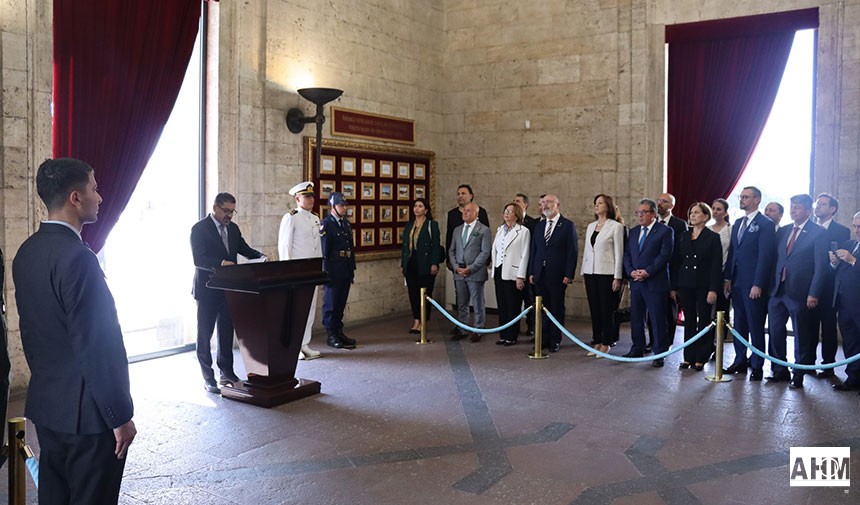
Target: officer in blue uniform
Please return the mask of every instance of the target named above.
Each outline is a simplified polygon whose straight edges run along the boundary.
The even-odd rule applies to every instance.
[[[356,341],[343,333],[343,316],[356,267],[352,229],[346,215],[348,202],[341,192],[332,192],[328,201],[332,212],[322,221],[321,239],[324,268],[328,273],[330,280],[325,286],[322,312],[323,324],[328,334],[327,345],[334,348],[352,349],[356,348]]]

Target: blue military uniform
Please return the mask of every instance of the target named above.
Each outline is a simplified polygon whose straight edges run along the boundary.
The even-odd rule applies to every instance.
[[[335,206],[339,204],[348,205],[342,193],[334,191],[328,200],[333,212],[324,219],[321,226],[321,233],[322,253],[324,261],[324,268],[329,275],[329,282],[325,285],[322,312],[323,324],[328,334],[327,344],[332,347],[354,349],[357,341],[346,336],[343,331],[343,316],[351,285],[354,280],[354,272],[356,268],[352,228],[346,217],[340,218],[335,216]]]

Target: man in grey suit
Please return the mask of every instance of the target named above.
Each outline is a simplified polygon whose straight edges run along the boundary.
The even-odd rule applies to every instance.
[[[31,373],[24,413],[35,425],[41,451],[39,463],[39,503],[44,505],[78,503],[83,504],[117,504],[127,451],[136,434],[126,352],[114,302],[95,254],[81,239],[82,226],[96,221],[101,198],[97,190],[92,168],[81,160],[65,158],[45,161],[39,168],[36,180],[37,191],[48,210],[48,219],[42,222],[39,230],[22,244],[13,262],[13,271],[22,345]]]
[[[474,327],[483,329],[485,321],[484,283],[488,280],[487,263],[491,253],[491,241],[489,228],[478,220],[479,207],[471,201],[463,208],[463,224],[456,227],[449,242],[449,266],[453,272],[458,310],[458,318],[461,323],[468,324],[470,303],[474,310]],[[480,342],[482,334],[472,333],[469,339],[473,342]],[[460,340],[468,335],[459,330],[451,340]]]

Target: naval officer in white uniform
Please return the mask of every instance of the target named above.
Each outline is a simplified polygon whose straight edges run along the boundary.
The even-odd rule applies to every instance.
[[[284,215],[280,224],[278,243],[279,260],[290,260],[322,257],[321,236],[321,223],[319,217],[312,212],[315,200],[314,186],[313,182],[302,182],[290,189],[289,194],[295,197],[297,208]],[[315,287],[301,348],[300,359],[314,359],[320,357],[321,353],[309,347],[314,319],[316,311],[318,287]]]

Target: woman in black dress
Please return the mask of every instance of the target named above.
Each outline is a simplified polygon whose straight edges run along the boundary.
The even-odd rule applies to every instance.
[[[677,270],[672,276],[672,296],[678,300],[685,315],[685,342],[710,324],[713,304],[717,301],[717,293],[721,287],[722,248],[719,235],[705,226],[712,216],[711,208],[705,202],[697,202],[691,206],[688,213],[690,228],[683,234],[679,244],[681,260]],[[680,365],[681,369],[692,368],[697,371],[701,371],[712,353],[713,341],[706,335],[694,344],[684,349],[684,360]]]

